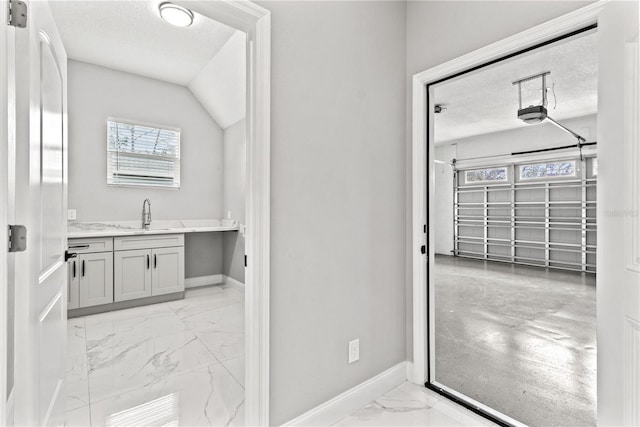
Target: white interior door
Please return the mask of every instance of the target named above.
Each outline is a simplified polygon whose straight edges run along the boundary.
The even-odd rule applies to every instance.
[[[598,189],[598,265],[597,288],[598,426],[640,426],[640,140],[638,136],[638,27],[639,15],[638,2],[609,2],[598,17],[598,148],[599,166]]]
[[[16,176],[16,220],[27,226],[27,250],[16,256],[16,356],[15,421],[16,425],[64,425],[65,401],[66,297],[67,264],[65,260],[67,187],[66,154],[66,55],[47,1],[29,1],[27,30],[16,31],[16,106],[17,159]]]
[[[627,248],[627,274],[624,292],[625,307],[624,312],[623,341],[623,370],[623,393],[624,397],[623,410],[623,421],[625,426],[640,426],[640,219],[638,215],[640,211],[640,48],[637,25],[634,34],[626,44],[625,73],[625,85],[626,89],[625,110],[626,115],[625,120],[625,157],[630,161],[626,183],[626,199],[632,204],[628,207],[636,214],[627,220],[625,234],[633,237]]]

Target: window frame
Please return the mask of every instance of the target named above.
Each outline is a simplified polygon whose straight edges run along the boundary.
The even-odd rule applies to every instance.
[[[107,117],[106,122],[106,171],[107,187],[114,187],[145,188],[151,189],[168,190],[180,190],[181,186],[181,167],[182,135],[181,128],[173,126],[165,125],[115,117]],[[174,159],[173,175],[171,185],[163,184],[154,185],[148,182],[142,182],[138,183],[132,182],[112,182],[115,176],[111,156],[115,151],[110,148],[109,136],[110,128],[109,122],[140,127],[155,129],[177,133],[177,157],[161,156],[156,156],[161,159]],[[133,152],[133,155],[142,157],[154,155]]]

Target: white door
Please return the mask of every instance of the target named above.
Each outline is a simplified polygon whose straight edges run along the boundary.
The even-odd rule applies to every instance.
[[[152,250],[153,263],[152,276],[152,296],[184,291],[184,247],[170,247],[168,248],[160,248]]]
[[[16,30],[16,221],[27,226],[27,250],[16,255],[16,324],[15,425],[64,425],[65,397],[66,303],[67,265],[65,261],[66,235],[67,175],[66,166],[66,55],[47,1],[28,1],[27,30]]]
[[[638,2],[611,2],[606,4],[598,19],[598,152],[599,162],[598,185],[598,267],[597,286],[598,426],[640,426],[640,140],[638,136],[638,123],[640,112],[638,105]]]
[[[623,325],[623,422],[625,426],[640,426],[640,233],[640,168],[640,49],[638,29],[638,21],[636,21],[634,34],[626,41],[625,54],[625,156],[630,161],[626,183],[627,200],[631,202],[629,208],[635,212],[626,222],[625,236],[633,236],[632,242],[626,246],[627,276],[625,281],[624,298],[625,304]]]

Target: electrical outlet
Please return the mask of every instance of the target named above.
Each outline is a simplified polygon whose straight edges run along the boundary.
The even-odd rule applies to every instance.
[[[67,219],[70,220],[76,220],[77,216],[77,212],[76,209],[68,209]]]
[[[349,343],[349,364],[356,363],[359,359],[359,339],[357,339],[350,342]]]

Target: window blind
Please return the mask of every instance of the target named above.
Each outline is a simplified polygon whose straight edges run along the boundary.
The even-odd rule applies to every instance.
[[[120,185],[143,186],[171,188],[180,188],[180,130],[173,128],[162,128],[109,118],[107,122],[107,184],[112,185]]]

